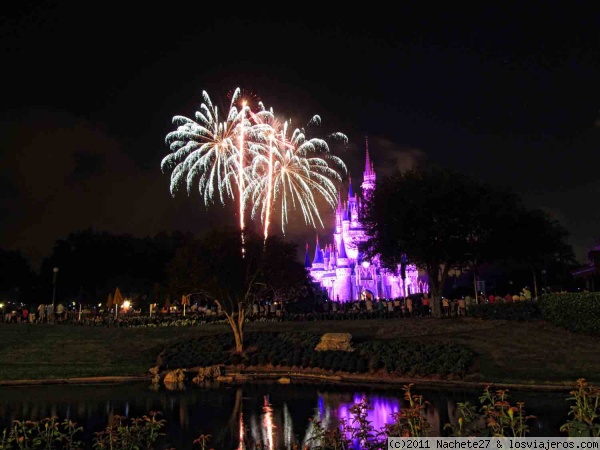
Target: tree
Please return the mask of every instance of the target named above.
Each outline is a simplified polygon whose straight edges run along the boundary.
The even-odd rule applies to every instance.
[[[52,269],[57,266],[60,270],[60,277],[59,287],[60,297],[64,299],[74,299],[82,288],[86,297],[95,302],[101,301],[118,285],[125,296],[141,298],[151,298],[154,291],[153,287],[155,283],[163,284],[166,278],[165,269],[168,262],[172,259],[176,249],[192,237],[180,232],[165,233],[161,232],[154,237],[138,238],[128,234],[116,235],[89,229],[70,233],[65,239],[57,240],[50,256],[44,260],[41,266],[41,276],[48,284],[52,279]],[[50,286],[44,291],[51,292]]]
[[[441,317],[441,292],[450,269],[476,268],[484,260],[494,259],[499,248],[493,237],[497,236],[496,227],[506,219],[511,208],[518,203],[516,196],[456,172],[442,169],[414,170],[396,174],[382,180],[375,191],[372,200],[363,215],[368,239],[361,246],[361,251],[370,256],[379,254],[384,265],[395,270],[401,262],[402,255],[407,254],[409,262],[426,271],[432,298],[433,317]]]
[[[2,277],[0,277],[0,292],[2,300],[9,300],[29,303],[36,300],[35,293],[35,289],[39,282],[39,278],[33,270],[27,258],[23,255],[21,251],[13,251],[0,249],[0,273],[2,273]]]
[[[559,271],[567,271],[576,264],[573,248],[567,241],[569,234],[566,228],[544,211],[539,209],[532,209],[520,208],[513,211],[512,220],[506,223],[506,227],[501,231],[505,235],[498,239],[503,242],[504,260],[514,266],[520,264],[524,266],[529,270],[532,277],[534,296],[538,297],[538,283],[537,274],[550,268]]]
[[[207,300],[216,303],[225,315],[234,335],[236,352],[243,351],[244,334],[243,330],[246,317],[253,303],[261,299],[272,298],[276,295],[280,298],[285,297],[285,289],[305,284],[308,275],[302,264],[297,260],[296,244],[284,241],[278,236],[269,237],[266,242],[252,230],[248,230],[244,236],[245,254],[241,253],[242,245],[240,233],[236,229],[223,231],[212,231],[203,238],[189,243],[177,251],[167,270],[168,271],[171,291],[179,296],[188,294],[193,292],[203,296]]]

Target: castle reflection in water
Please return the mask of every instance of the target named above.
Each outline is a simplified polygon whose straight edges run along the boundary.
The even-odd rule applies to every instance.
[[[91,440],[93,432],[101,430],[114,416],[139,417],[151,411],[161,411],[162,418],[166,419],[164,448],[173,447],[179,449],[192,448],[192,442],[202,434],[211,434],[210,447],[223,450],[251,448],[253,443],[261,442],[265,449],[290,449],[296,444],[303,447],[311,435],[314,419],[320,419],[325,427],[337,427],[343,420],[352,421],[350,409],[365,397],[370,405],[367,418],[377,432],[393,420],[393,415],[400,412],[404,403],[402,391],[373,391],[329,386],[257,384],[234,387],[226,386],[207,388],[189,387],[181,391],[151,390],[144,384],[134,383],[125,385],[0,387],[0,427],[5,428],[15,419],[39,420],[50,416],[73,420],[84,427],[87,439]],[[567,419],[568,409],[564,394],[546,394],[535,397],[514,396],[514,400],[525,400],[527,412],[539,417],[532,425],[532,436],[559,436],[559,426]],[[426,391],[421,393],[429,402],[425,415],[435,436],[443,436],[445,423],[456,423],[456,402],[470,401],[477,405],[480,392],[458,392]]]

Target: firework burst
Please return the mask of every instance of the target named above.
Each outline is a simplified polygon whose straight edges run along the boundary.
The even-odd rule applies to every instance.
[[[319,138],[307,138],[304,129],[292,129],[290,121],[282,122],[275,117],[272,109],[266,109],[259,100],[254,112],[247,105],[246,100],[258,101],[256,96],[245,100],[242,90],[238,88],[228,95],[231,101],[225,120],[221,121],[218,108],[214,105],[205,90],[202,94],[203,102],[193,119],[176,115],[172,122],[178,126],[175,131],[168,133],[165,140],[171,151],[161,162],[162,171],[172,170],[170,189],[172,196],[185,183],[188,195],[196,182],[207,207],[218,198],[223,205],[228,198],[237,199],[239,204],[240,229],[244,237],[244,212],[248,201],[252,203],[251,215],[253,219],[258,215],[264,226],[265,242],[268,236],[273,206],[279,207],[283,233],[288,222],[288,210],[300,208],[306,223],[314,226],[323,225],[316,198],[321,197],[334,209],[337,201],[337,191],[336,182],[341,182],[339,171],[346,171],[346,166],[341,159],[331,154],[327,141]],[[347,143],[346,135],[334,132],[329,138]],[[321,125],[320,116],[314,116],[308,125]]]
[[[341,159],[331,154],[328,143],[323,139],[315,138],[307,139],[304,129],[292,129],[289,121],[281,124],[274,118],[270,124],[269,145],[257,147],[257,152],[253,155],[250,180],[247,191],[252,203],[252,218],[259,214],[264,224],[264,235],[266,240],[269,230],[271,211],[274,205],[280,208],[282,230],[285,234],[285,227],[289,220],[288,213],[290,209],[298,209],[302,212],[305,222],[316,228],[317,224],[323,225],[316,197],[322,197],[333,210],[337,204],[337,191],[336,182],[341,182],[341,177],[338,171],[330,166],[330,161],[341,171],[346,171],[346,167]],[[347,140],[344,134],[336,133],[331,138]],[[320,118],[316,115],[309,124],[320,124]]]

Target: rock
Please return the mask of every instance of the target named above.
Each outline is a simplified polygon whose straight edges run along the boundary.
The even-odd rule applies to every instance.
[[[166,373],[164,380],[165,385],[169,383],[181,383],[185,381],[185,374],[183,370],[181,369],[176,369],[174,370]]]
[[[176,383],[165,383],[165,386],[167,390],[172,391],[180,391],[185,390],[185,384],[182,382],[178,382]]]
[[[203,381],[218,379],[222,374],[221,366],[214,365],[212,366],[202,367],[198,368],[198,372],[196,376],[192,380],[194,383],[199,384],[205,382]]]
[[[354,351],[351,344],[352,339],[352,335],[349,333],[326,333],[322,336],[320,341],[315,348],[315,351],[343,351],[350,352]]]

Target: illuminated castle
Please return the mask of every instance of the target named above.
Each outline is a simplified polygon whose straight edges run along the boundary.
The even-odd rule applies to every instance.
[[[368,298],[385,298],[392,299],[410,294],[428,291],[427,279],[421,276],[414,265],[407,264],[403,280],[400,266],[394,271],[382,267],[379,258],[364,259],[359,252],[358,244],[367,239],[363,225],[359,219],[362,205],[370,201],[375,188],[376,175],[369,154],[367,140],[365,169],[361,186],[363,196],[356,196],[353,191],[351,178],[349,179],[348,198],[346,202],[342,202],[340,193],[335,216],[335,229],[332,242],[326,243],[322,249],[317,238],[313,261],[310,260],[308,243],[306,248],[305,265],[314,281],[320,284],[330,300],[345,302]]]

